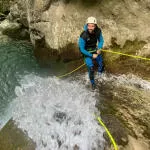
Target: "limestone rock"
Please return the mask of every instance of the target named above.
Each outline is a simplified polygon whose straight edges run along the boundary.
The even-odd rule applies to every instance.
[[[7,32],[20,29],[20,27],[21,25],[15,22],[10,22],[9,20],[5,20],[1,22],[0,25],[0,31],[4,32],[9,31]]]
[[[149,39],[150,27],[149,29],[150,23],[150,11],[149,7],[150,5],[150,1],[146,0],[142,1],[127,0],[125,1],[119,0],[93,1],[92,6],[86,5],[87,1],[83,2],[78,1],[74,2],[70,0],[66,1],[62,0],[57,1],[47,0],[35,0],[34,2],[31,0],[22,1],[17,1],[11,8],[11,13],[14,16],[20,15],[18,17],[23,18],[22,16],[26,17],[28,21],[29,27],[37,30],[44,34],[45,38],[45,44],[51,49],[59,49],[65,47],[69,43],[75,43],[77,46],[77,41],[80,34],[83,29],[83,26],[87,17],[93,15],[98,19],[98,24],[102,29],[105,41],[105,46],[111,45],[111,40],[114,36],[116,39],[116,43],[122,47],[125,43],[127,39],[132,41],[136,39],[146,41]],[[31,36],[33,42],[34,44],[34,35]],[[23,21],[23,23],[28,24]]]
[[[9,11],[10,5],[10,0],[0,0],[0,12],[5,13],[7,11]]]
[[[126,131],[124,126],[123,125],[117,118],[112,115],[108,114],[110,115],[106,114],[108,115],[103,115],[102,118],[105,123],[105,124],[109,130],[115,140],[118,145],[122,145],[124,146],[128,144],[128,140],[127,131]],[[106,138],[108,142],[109,140],[108,144],[109,143],[111,142],[107,134],[105,132],[105,140]]]
[[[29,39],[29,34],[28,29],[23,28],[21,24],[16,22],[13,22],[7,19],[6,19],[0,23],[0,29],[1,35],[7,36],[6,35],[11,38],[20,39]]]
[[[2,42],[0,43],[9,41],[12,39],[7,35],[17,34],[15,33],[19,30],[17,29],[20,29],[20,25],[17,23],[13,23],[8,20],[3,20],[5,21],[0,22],[0,40],[1,38],[0,42]]]
[[[11,38],[6,35],[3,35],[1,31],[0,32],[0,43],[4,43],[12,40],[11,39]]]

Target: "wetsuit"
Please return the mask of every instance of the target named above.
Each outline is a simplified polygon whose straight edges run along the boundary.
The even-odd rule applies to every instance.
[[[103,46],[104,41],[103,38],[102,33],[100,28],[96,26],[95,31],[94,29],[94,33],[90,34],[87,29],[87,25],[84,26],[84,30],[81,34],[79,40],[79,48],[82,54],[84,55],[85,61],[86,64],[88,69],[89,75],[90,80],[92,84],[95,84],[94,79],[94,70],[93,57],[92,59],[94,52],[95,54],[97,49],[101,49]],[[100,74],[103,70],[103,59],[101,54],[95,59],[98,65],[98,72],[100,72]],[[98,42],[98,46],[97,44]]]

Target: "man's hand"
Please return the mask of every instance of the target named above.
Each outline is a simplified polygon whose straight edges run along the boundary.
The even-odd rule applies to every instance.
[[[96,59],[98,55],[99,54],[93,54],[93,59]]]
[[[98,55],[101,54],[101,50],[100,49],[96,51]]]

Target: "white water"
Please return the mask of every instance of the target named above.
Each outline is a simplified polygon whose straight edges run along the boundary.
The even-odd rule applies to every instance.
[[[122,85],[126,86],[124,85],[133,86],[134,86],[144,90],[150,90],[150,82],[142,79],[132,74],[124,75],[125,74],[118,76],[110,74],[102,74],[100,78],[98,76],[97,78],[98,82],[112,82],[117,86]]]
[[[84,87],[89,84],[88,74],[85,79],[85,75],[80,76],[79,80],[75,81],[59,80],[53,77],[46,78],[42,78],[34,75],[28,75],[23,78],[20,82],[20,86],[16,87],[15,91],[17,98],[11,104],[9,111],[6,113],[8,117],[4,121],[6,122],[13,114],[13,118],[21,129],[27,132],[29,137],[30,137],[36,142],[37,146],[36,150],[73,150],[74,146],[76,145],[80,147],[80,150],[91,150],[93,147],[97,150],[103,150],[104,141],[103,136],[104,130],[97,123],[93,114],[98,111],[95,107],[96,100],[95,97],[96,93],[89,90]],[[99,83],[103,82],[108,82],[114,85],[135,86],[144,90],[150,90],[150,82],[141,79],[133,75],[123,75],[117,76],[109,74],[103,74],[96,79]]]
[[[43,78],[33,75],[29,75],[24,77],[20,82],[21,86],[16,87],[15,91],[18,97],[14,100],[13,104],[15,108],[13,112],[13,118],[16,122],[19,128],[20,128],[27,132],[29,137],[35,141],[37,146],[36,150],[73,150],[76,144],[80,150],[103,150],[104,144],[103,133],[104,131],[101,126],[99,126],[94,116],[94,112],[98,113],[95,107],[96,100],[94,97],[95,93],[85,89],[85,85],[80,84],[76,81],[69,81],[56,79],[51,77],[47,78]]]

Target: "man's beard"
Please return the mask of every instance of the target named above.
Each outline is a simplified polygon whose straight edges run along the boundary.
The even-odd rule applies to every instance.
[[[92,34],[94,33],[94,30],[88,30],[89,33]]]

